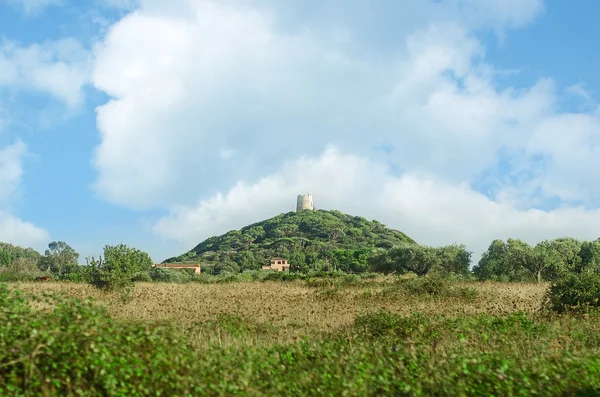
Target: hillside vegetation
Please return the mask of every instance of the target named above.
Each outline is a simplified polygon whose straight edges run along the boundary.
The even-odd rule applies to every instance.
[[[316,270],[329,266],[337,269],[349,271],[363,271],[367,266],[367,257],[373,248],[389,249],[400,244],[414,241],[404,233],[386,227],[378,221],[370,221],[362,217],[348,215],[338,211],[315,210],[311,211],[289,212],[245,227],[240,230],[233,230],[223,235],[209,238],[185,254],[165,260],[164,263],[181,262],[192,262],[213,263],[232,271],[251,269],[257,269],[266,264],[271,257],[280,256],[287,258],[298,271],[309,267]]]

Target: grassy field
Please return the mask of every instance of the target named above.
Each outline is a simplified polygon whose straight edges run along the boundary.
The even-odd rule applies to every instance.
[[[24,319],[19,329],[24,338],[14,352],[0,356],[0,385],[0,390],[23,395],[63,392],[79,395],[243,395],[255,396],[298,395],[364,396],[369,395],[415,396],[420,395],[450,396],[473,395],[518,396],[540,395],[555,396],[600,396],[600,324],[598,315],[551,316],[539,311],[547,285],[511,283],[486,283],[384,278],[371,279],[320,279],[290,282],[245,282],[214,284],[180,284],[138,283],[130,299],[124,302],[118,294],[103,293],[87,285],[63,283],[14,283],[4,290],[4,317],[19,312]],[[64,296],[57,301],[53,298],[15,300],[10,291],[18,290],[37,296]],[[5,324],[2,339],[5,349],[15,338],[15,316],[11,330]],[[95,304],[81,303],[92,297]]]

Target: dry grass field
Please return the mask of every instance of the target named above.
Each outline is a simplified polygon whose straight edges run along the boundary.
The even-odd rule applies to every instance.
[[[304,281],[290,282],[254,282],[210,284],[137,283],[131,301],[123,302],[117,294],[104,293],[89,285],[72,283],[16,283],[10,285],[29,293],[59,293],[82,299],[91,298],[106,308],[111,317],[123,320],[164,321],[180,324],[186,328],[193,324],[206,324],[224,316],[238,318],[249,324],[256,324],[257,332],[242,342],[249,345],[293,342],[301,337],[338,330],[353,323],[357,316],[382,310],[407,315],[416,312],[447,317],[485,313],[501,315],[516,312],[534,313],[539,309],[547,285],[516,283],[458,283],[453,286],[453,292],[436,295],[414,293],[388,279],[381,278],[376,280],[365,280],[353,285],[329,285],[309,286]],[[215,337],[212,328],[204,334],[205,327],[196,327],[194,337],[200,344]]]

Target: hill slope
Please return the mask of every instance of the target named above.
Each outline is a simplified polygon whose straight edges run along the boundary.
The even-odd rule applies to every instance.
[[[164,263],[185,262],[216,263],[229,265],[230,270],[256,269],[265,264],[274,256],[281,256],[287,258],[293,266],[304,267],[322,267],[324,262],[328,265],[336,266],[336,258],[350,266],[349,270],[361,271],[352,267],[352,257],[357,266],[366,265],[366,257],[369,251],[376,247],[389,248],[403,241],[414,242],[411,238],[399,231],[387,228],[383,224],[360,217],[344,214],[339,211],[316,210],[312,211],[290,212],[245,227],[240,230],[234,230],[222,235],[209,238],[185,254],[165,260]]]

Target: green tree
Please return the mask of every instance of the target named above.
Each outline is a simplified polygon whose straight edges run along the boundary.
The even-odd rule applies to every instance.
[[[577,273],[582,273],[588,271],[600,273],[600,239],[592,241],[584,241],[581,245],[579,256],[580,256],[581,260],[574,270]]]
[[[259,266],[255,258],[253,253],[250,251],[242,251],[237,253],[235,257],[235,261],[239,266],[241,270],[256,270]]]
[[[54,241],[49,244],[44,256],[39,260],[39,266],[42,271],[46,271],[61,275],[65,273],[69,273],[73,271],[77,271],[79,255],[73,248],[63,241]]]
[[[371,253],[368,259],[368,263],[372,271],[386,274],[395,273],[402,273],[403,269],[398,268],[392,260],[387,250],[380,248],[375,248]]]
[[[408,271],[415,273],[419,277],[425,276],[427,274],[434,268],[441,265],[442,260],[438,249],[428,246],[420,245],[412,243],[403,243],[389,250],[390,260],[397,272]]]
[[[510,281],[523,281],[527,276],[523,267],[520,267],[519,263],[509,259],[509,250],[514,253],[515,249],[515,240],[509,239],[510,244],[499,239],[495,239],[490,245],[487,250],[483,254],[478,264],[473,268],[473,272],[478,279],[483,280]]]
[[[10,254],[6,251],[4,250],[0,250],[0,266],[5,266],[3,267],[9,266],[12,262]]]
[[[97,260],[93,257],[88,259],[88,263],[90,266],[90,272],[91,284],[99,288],[110,290],[123,288],[132,286],[132,279],[136,273],[150,271],[153,262],[147,253],[123,244],[113,246],[105,245],[102,255]]]
[[[514,268],[518,271],[523,271],[527,272],[539,282],[542,282],[542,272],[549,266],[549,262],[546,259],[546,252],[540,249],[535,249],[527,243],[519,239],[513,239],[509,238],[507,241],[506,261]]]
[[[538,263],[536,267],[541,268],[540,279],[543,277],[546,281],[555,280],[575,271],[581,267],[581,258],[580,254],[581,248],[581,242],[573,238],[559,238],[552,240],[545,240],[537,244],[534,250],[537,254],[536,260],[545,262],[543,263]]]
[[[471,258],[472,252],[468,251],[465,245],[461,244],[461,245],[454,244],[449,246],[439,247],[437,250],[441,260],[440,265],[443,268],[447,271],[458,274],[465,275],[469,274],[469,269],[471,262]]]

